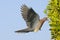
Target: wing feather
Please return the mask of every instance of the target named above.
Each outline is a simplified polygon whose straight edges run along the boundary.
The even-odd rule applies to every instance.
[[[25,20],[28,27],[32,28],[33,26],[34,24],[35,26],[35,22],[36,24],[38,20],[39,22],[39,17],[37,13],[31,8],[29,8],[25,5],[23,5],[21,9],[22,13],[22,15],[24,19]]]

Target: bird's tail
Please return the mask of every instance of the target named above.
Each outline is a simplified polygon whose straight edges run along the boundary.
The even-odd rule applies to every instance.
[[[29,29],[31,28],[27,28],[25,29],[14,31],[17,33],[27,33],[33,30]]]

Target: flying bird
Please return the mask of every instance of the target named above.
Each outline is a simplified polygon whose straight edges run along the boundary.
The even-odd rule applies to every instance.
[[[47,17],[45,17],[41,19],[40,19],[38,14],[31,8],[30,8],[25,5],[24,4],[21,8],[21,10],[22,14],[21,12],[22,16],[26,22],[27,26],[27,28],[20,30],[15,31],[15,32],[20,33],[24,33],[33,32],[37,32],[39,29],[40,31],[43,24],[47,19]]]

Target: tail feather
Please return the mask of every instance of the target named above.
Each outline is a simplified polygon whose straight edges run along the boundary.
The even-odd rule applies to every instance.
[[[27,33],[33,30],[30,29],[28,28],[24,29],[15,31],[17,33]]]

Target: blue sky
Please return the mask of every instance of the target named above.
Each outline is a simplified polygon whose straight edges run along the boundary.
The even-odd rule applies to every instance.
[[[49,29],[50,27],[48,23],[48,21],[47,21],[43,24],[42,29],[37,32],[32,32],[24,34],[18,34],[14,32],[14,31],[25,28],[26,26],[26,24],[23,18],[22,17],[20,9],[23,4],[25,4],[29,7],[32,7],[35,11],[38,15],[39,13],[40,18],[44,18],[42,17],[46,16],[43,11],[44,11],[44,10],[46,7],[48,3],[48,0],[0,0],[0,40],[51,40],[51,39],[50,35],[51,37]]]

